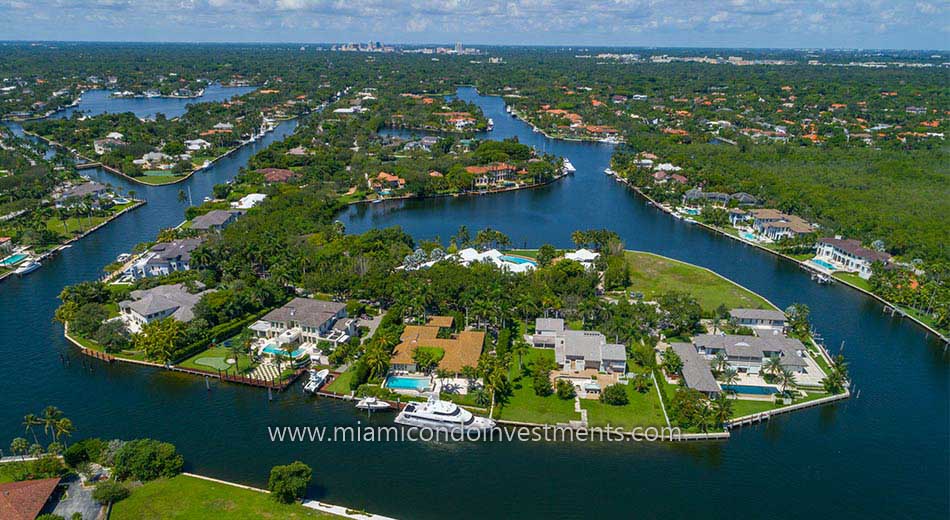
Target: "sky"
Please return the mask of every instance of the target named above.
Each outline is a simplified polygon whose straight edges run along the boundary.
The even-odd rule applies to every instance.
[[[950,0],[508,0],[420,0],[409,2],[389,0],[0,0],[0,40],[184,41],[189,42],[301,42],[308,43],[381,41],[385,43],[443,43],[523,45],[718,47],[947,49],[950,37]]]

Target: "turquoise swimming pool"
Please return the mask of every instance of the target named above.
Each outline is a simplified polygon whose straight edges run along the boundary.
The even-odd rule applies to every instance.
[[[423,392],[429,390],[430,386],[429,378],[412,377],[408,376],[389,376],[386,380],[385,387],[394,390],[414,390],[419,392]]]
[[[836,270],[835,266],[826,261],[814,258],[809,261],[812,263],[827,270],[832,271]]]
[[[530,264],[535,266],[538,264],[534,261],[526,258],[508,255],[504,255],[499,258],[507,262],[518,264]]]
[[[9,267],[14,265],[26,259],[30,255],[22,253],[18,253],[7,257],[0,261],[0,266],[5,267]]]
[[[262,352],[268,354],[276,356],[287,357],[289,353],[285,350],[272,344],[267,344],[264,348]],[[305,354],[304,350],[299,348],[290,353],[290,357],[295,358],[299,357]]]
[[[748,232],[740,232],[739,234],[743,239],[751,241],[755,241],[757,237],[753,234]]]
[[[687,208],[682,211],[685,213],[692,216],[697,216],[700,214],[700,210],[692,208]]]
[[[763,395],[771,395],[779,392],[777,388],[764,386],[746,385],[721,385],[722,390],[727,391],[733,391],[738,394]]]

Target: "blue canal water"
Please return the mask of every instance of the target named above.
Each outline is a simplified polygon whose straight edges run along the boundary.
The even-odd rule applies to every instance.
[[[22,432],[21,417],[50,403],[59,406],[79,427],[76,437],[157,437],[177,444],[192,471],[262,487],[272,465],[300,459],[315,468],[311,497],[401,518],[685,517],[732,518],[737,516],[872,518],[946,518],[949,511],[950,366],[944,347],[914,324],[884,314],[878,302],[840,285],[818,286],[796,265],[660,213],[602,173],[612,151],[611,145],[550,141],[505,113],[502,100],[462,88],[460,96],[479,103],[496,124],[490,137],[518,136],[521,141],[570,158],[578,170],[575,175],[543,188],[482,197],[398,202],[350,207],[340,215],[350,232],[399,224],[418,239],[438,236],[446,240],[463,223],[474,229],[490,226],[508,233],[517,244],[568,246],[572,230],[604,226],[620,233],[629,248],[652,251],[712,268],[782,306],[801,301],[811,307],[814,324],[832,346],[844,342],[860,398],[783,416],[760,426],[736,430],[729,442],[668,445],[625,443],[270,443],[267,427],[276,425],[315,426],[391,424],[391,414],[358,414],[350,403],[314,398],[296,389],[268,400],[266,391],[212,381],[210,392],[201,379],[160,370],[84,361],[63,340],[61,327],[50,320],[64,285],[97,277],[116,256],[181,220],[185,206],[177,202],[177,190],[190,188],[195,201],[209,194],[213,185],[232,177],[254,151],[293,130],[293,122],[178,185],[167,187],[134,186],[100,171],[95,177],[136,191],[150,202],[77,243],[28,277],[0,282],[0,447]],[[153,111],[167,100],[153,99]]]
[[[113,91],[104,89],[89,90],[83,93],[80,103],[76,106],[67,108],[54,114],[53,118],[67,118],[77,111],[90,116],[99,115],[105,113],[120,113],[131,112],[140,118],[147,119],[154,118],[156,114],[161,113],[168,118],[179,117],[186,112],[187,105],[202,102],[219,102],[254,91],[257,87],[227,87],[215,83],[206,87],[202,96],[195,98],[118,98],[112,96]]]

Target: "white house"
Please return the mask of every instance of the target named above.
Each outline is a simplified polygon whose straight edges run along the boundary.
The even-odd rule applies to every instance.
[[[356,328],[356,319],[347,319],[345,305],[341,303],[298,297],[283,306],[268,313],[260,320],[254,323],[250,328],[260,338],[275,341],[278,345],[289,344],[317,344],[320,340],[338,344],[348,341]]]
[[[594,262],[599,258],[600,254],[596,252],[586,249],[580,249],[576,251],[565,253],[564,258],[568,260],[572,260],[580,263],[586,267],[589,268],[593,267]]]
[[[605,335],[595,331],[585,331],[565,330],[563,319],[537,318],[535,328],[535,333],[530,340],[535,348],[553,348],[555,352],[555,361],[563,371],[578,371],[592,369],[602,372],[617,372],[621,374],[626,372],[626,350],[623,345],[607,343]]]
[[[193,308],[204,295],[213,291],[209,290],[198,293],[189,293],[184,284],[178,284],[158,286],[148,290],[135,290],[130,293],[130,300],[125,300],[119,303],[120,314],[133,332],[140,330],[145,324],[170,317],[182,322],[187,322],[194,318]]]
[[[760,335],[768,335],[781,334],[784,330],[786,322],[786,317],[784,312],[775,310],[759,309],[741,309],[730,309],[730,321],[737,326],[748,327],[753,329]]]
[[[206,149],[211,147],[211,143],[203,139],[199,139],[189,140],[184,141],[184,144],[187,150],[192,151],[198,151]]]
[[[859,240],[836,238],[823,238],[818,241],[816,248],[816,258],[832,264],[837,268],[844,271],[857,272],[860,277],[864,279],[870,278],[872,271],[871,267],[874,262],[879,261],[887,264],[892,258],[890,254],[862,247]]]
[[[235,202],[231,202],[231,207],[235,209],[247,210],[261,203],[266,198],[266,194],[253,193],[245,196]]]

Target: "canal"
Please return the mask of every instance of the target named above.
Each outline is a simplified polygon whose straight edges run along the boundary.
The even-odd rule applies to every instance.
[[[567,517],[615,516],[658,517],[812,516],[944,518],[950,508],[947,486],[950,464],[948,396],[950,369],[944,348],[915,324],[885,315],[877,301],[839,285],[817,286],[796,265],[662,214],[602,173],[609,163],[612,145],[548,140],[505,113],[501,98],[479,96],[472,89],[460,89],[460,97],[479,103],[495,123],[493,139],[514,136],[545,151],[569,157],[578,173],[544,188],[482,197],[394,202],[350,207],[340,215],[349,232],[399,224],[418,239],[439,236],[445,241],[462,223],[473,229],[490,226],[508,234],[516,244],[569,246],[572,230],[605,227],[620,233],[628,248],[652,251],[714,269],[784,307],[796,301],[810,306],[815,327],[835,349],[843,341],[860,398],[783,416],[756,427],[737,430],[729,442],[681,445],[621,443],[500,443],[468,444],[270,443],[266,427],[274,425],[328,426],[389,421],[356,413],[350,404],[306,396],[294,389],[270,401],[262,390],[212,383],[210,392],[201,379],[159,370],[85,362],[63,340],[61,327],[51,320],[62,286],[97,277],[103,265],[181,219],[185,206],[177,201],[178,189],[190,189],[195,201],[209,194],[213,185],[232,177],[256,150],[294,130],[292,122],[178,185],[167,187],[134,186],[100,171],[93,176],[135,191],[149,203],[80,241],[28,277],[0,282],[0,397],[0,444],[22,433],[21,417],[48,404],[59,406],[79,427],[76,437],[130,438],[148,436],[174,442],[188,459],[188,470],[263,487],[271,466],[300,459],[315,469],[310,495],[325,501],[402,518]]]

